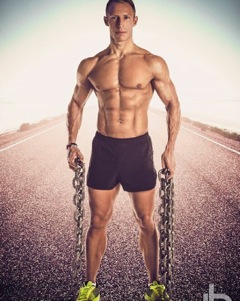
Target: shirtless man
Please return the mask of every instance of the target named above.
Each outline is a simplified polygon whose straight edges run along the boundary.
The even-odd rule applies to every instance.
[[[163,293],[165,288],[158,280],[158,235],[153,215],[154,207],[154,196],[156,181],[156,172],[154,166],[151,139],[148,134],[148,121],[147,112],[154,89],[167,108],[168,138],[166,147],[161,159],[162,167],[170,169],[170,177],[173,177],[175,168],[174,149],[180,123],[180,107],[174,86],[169,76],[168,67],[163,59],[135,45],[132,38],[132,31],[138,20],[133,0],[109,0],[106,7],[105,25],[109,27],[110,33],[110,45],[104,50],[93,57],[83,60],[78,67],[77,76],[77,83],[68,110],[68,125],[69,139],[67,147],[69,151],[68,162],[70,168],[75,169],[74,161],[77,156],[84,161],[84,157],[76,144],[77,135],[81,124],[84,105],[93,90],[98,100],[99,110],[97,124],[97,131],[93,141],[92,153],[87,178],[91,216],[91,221],[86,240],[86,281],[80,289],[77,300],[100,300],[100,295],[96,283],[96,278],[99,267],[106,248],[106,227],[112,215],[114,201],[119,191],[120,184],[128,192],[132,201],[134,213],[140,229],[140,246],[144,259],[149,279],[149,286],[145,295],[145,300],[162,300]]]

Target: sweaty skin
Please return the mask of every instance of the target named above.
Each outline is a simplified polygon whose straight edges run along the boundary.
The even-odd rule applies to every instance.
[[[68,143],[76,143],[78,131],[81,125],[83,110],[85,104],[90,94],[94,92],[98,101],[99,112],[98,110],[97,130],[104,135],[117,138],[128,138],[135,137],[145,134],[148,130],[148,109],[154,90],[165,105],[167,113],[168,139],[164,152],[161,157],[162,167],[170,169],[170,177],[173,177],[175,168],[174,149],[180,123],[180,106],[174,86],[170,78],[166,62],[160,57],[152,54],[134,44],[132,38],[132,31],[138,20],[133,11],[132,7],[127,3],[112,3],[107,14],[104,18],[105,25],[109,27],[110,37],[110,45],[104,50],[93,57],[83,60],[78,67],[77,76],[77,81],[72,98],[68,107],[68,128],[69,138]],[[106,227],[112,215],[114,201],[119,191],[119,184],[111,190],[98,190],[88,187],[91,219],[86,241],[86,280],[96,282],[96,277],[106,246]],[[139,241],[147,270],[150,283],[158,279],[158,236],[153,216],[154,210],[154,201],[155,189],[147,191],[129,193],[133,206],[134,215],[139,225],[140,235]],[[74,159],[78,157],[83,161],[84,157],[78,147],[72,146],[69,150],[68,164],[70,168],[75,169]]]

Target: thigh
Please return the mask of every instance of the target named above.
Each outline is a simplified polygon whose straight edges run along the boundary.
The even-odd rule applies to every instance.
[[[112,214],[114,201],[118,193],[120,185],[117,185],[117,186],[110,190],[102,190],[94,189],[89,187],[88,189],[89,195],[89,202],[91,213],[91,221],[97,223],[108,221],[111,217]]]
[[[145,221],[153,219],[154,207],[155,188],[152,189],[147,191],[133,192],[129,193],[131,199],[133,204],[133,208],[136,218],[139,220]]]

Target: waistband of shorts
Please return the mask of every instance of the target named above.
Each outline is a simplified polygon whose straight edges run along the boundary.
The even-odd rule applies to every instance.
[[[104,135],[97,131],[95,135],[95,139],[96,138],[102,141],[111,142],[121,143],[128,142],[132,142],[145,141],[150,137],[148,132],[147,132],[144,134],[139,136],[128,138],[117,138]]]

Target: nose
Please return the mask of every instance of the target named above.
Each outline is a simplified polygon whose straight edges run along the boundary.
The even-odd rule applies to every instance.
[[[119,28],[121,28],[122,24],[123,23],[121,18],[119,16],[117,19],[116,26]]]

